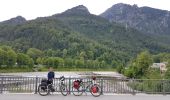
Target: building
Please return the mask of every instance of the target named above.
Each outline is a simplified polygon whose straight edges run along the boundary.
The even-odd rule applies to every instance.
[[[163,63],[153,63],[153,66],[152,64],[151,68],[155,68],[160,69],[161,72],[166,72],[167,70],[166,65],[169,63],[165,62],[161,62]]]

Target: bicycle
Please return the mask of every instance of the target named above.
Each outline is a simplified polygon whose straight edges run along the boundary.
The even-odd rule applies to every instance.
[[[47,84],[48,80],[47,82],[47,79],[43,79],[41,82],[41,83],[38,87],[38,93],[42,96],[46,96],[50,94],[50,92],[54,92],[58,90],[58,87],[60,91],[63,96],[67,96],[69,92],[68,93],[67,85],[64,84],[65,78],[64,76],[63,76],[59,78],[59,84],[56,86],[55,86],[51,83],[52,84]]]
[[[87,96],[87,93],[85,92],[89,92],[95,97],[97,97],[101,95],[102,91],[100,85],[95,83],[94,80],[95,82],[96,78],[92,78],[92,80],[91,81],[83,82],[83,80],[82,79],[78,80],[76,80],[73,82],[73,86],[72,89],[73,95],[78,96],[80,96],[84,93],[82,92],[86,93]],[[86,85],[87,83],[87,87]]]

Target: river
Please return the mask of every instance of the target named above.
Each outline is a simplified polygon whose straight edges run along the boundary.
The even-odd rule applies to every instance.
[[[123,75],[116,72],[55,72],[55,77],[57,78],[61,76],[70,77],[75,77],[90,76],[94,75],[98,76],[101,76],[112,77],[120,79],[125,77]],[[18,73],[0,73],[0,76],[15,76],[30,77],[47,77],[47,73],[49,72],[22,72]]]

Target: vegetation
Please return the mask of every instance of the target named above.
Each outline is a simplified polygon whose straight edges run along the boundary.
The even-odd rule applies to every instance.
[[[143,80],[135,80],[134,82],[127,84],[134,89],[139,91],[143,91],[147,93],[158,93],[158,92],[162,93],[169,92],[170,86],[169,80],[167,79],[170,79],[170,54],[168,53],[160,53],[156,55],[151,55],[148,51],[144,51],[140,53],[139,53],[136,58],[132,60],[128,66],[123,72],[126,76],[132,78],[141,79]],[[168,62],[167,66],[166,64],[167,70],[168,71],[163,72],[158,68],[151,68],[152,63],[159,63],[162,62]]]
[[[170,75],[169,77],[170,61],[169,63],[170,59],[170,54],[168,53],[160,53],[156,55],[151,55],[148,51],[144,51],[140,53],[139,53],[136,58],[135,58],[131,61],[130,62],[126,69],[123,71],[125,75],[131,78],[137,78],[154,79],[169,79]],[[151,65],[154,63],[160,63],[163,62],[167,62],[168,64],[166,65],[167,71],[162,73],[159,68],[151,68]]]
[[[8,23],[0,23],[0,69],[17,67],[22,68],[28,68],[32,69],[35,65],[36,66],[42,65],[47,67],[52,66],[58,69],[96,69],[118,69],[119,72],[128,74],[135,69],[139,70],[130,74],[132,77],[139,74],[138,77],[142,77],[147,72],[147,66],[152,63],[152,59],[148,58],[147,53],[156,54],[163,52],[170,52],[170,47],[165,43],[161,41],[157,41],[161,38],[153,38],[149,35],[144,34],[134,29],[130,28],[126,28],[121,25],[115,23],[111,23],[107,20],[98,16],[93,15],[87,12],[82,11],[78,11],[82,9],[77,9],[73,8],[63,13],[55,15],[49,17],[39,18],[29,21],[20,21],[20,23],[16,23],[10,24],[10,20]],[[149,51],[136,58],[135,65],[131,64],[132,67],[127,71],[125,71],[125,67],[137,54],[145,49]],[[145,59],[147,57],[147,61],[139,62]],[[137,65],[141,65],[140,68],[136,68]],[[145,65],[144,70],[142,63]],[[77,12],[83,12],[81,13],[75,13]]]

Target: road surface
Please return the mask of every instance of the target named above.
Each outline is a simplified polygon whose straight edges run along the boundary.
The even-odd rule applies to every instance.
[[[120,94],[114,95],[103,95],[99,97],[94,97],[90,95],[76,96],[70,95],[66,96],[58,95],[60,94],[55,94],[47,96],[41,96],[37,94],[0,94],[0,100],[170,100],[170,95],[164,95],[166,96],[160,95],[145,95],[141,94],[133,96],[134,95],[124,95],[126,94],[122,95],[121,94],[119,95]]]

